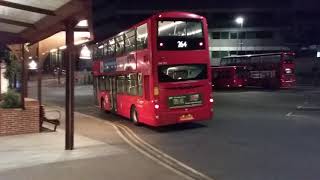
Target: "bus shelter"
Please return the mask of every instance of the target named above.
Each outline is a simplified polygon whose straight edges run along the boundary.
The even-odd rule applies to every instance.
[[[59,32],[64,31],[65,33],[65,43],[64,43],[66,58],[66,104],[65,108],[66,116],[66,133],[65,150],[72,150],[74,146],[73,138],[74,130],[74,52],[73,54],[75,44],[74,32],[78,30],[83,31],[82,27],[77,25],[82,19],[91,20],[91,0],[58,0],[52,1],[26,0],[0,0],[0,44],[7,46],[18,58],[22,65],[22,76],[21,99],[22,108],[24,108],[25,100],[27,96],[27,62],[31,52],[38,62],[38,99],[40,106],[42,101],[41,86],[41,81],[42,65],[44,58],[46,49],[51,49],[49,48],[55,44],[47,44],[45,48],[41,49],[39,42]],[[87,21],[89,26],[85,27],[92,34],[92,26],[91,21]],[[91,34],[90,38],[94,38]]]

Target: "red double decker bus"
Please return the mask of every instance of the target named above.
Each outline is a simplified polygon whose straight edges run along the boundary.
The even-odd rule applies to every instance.
[[[165,12],[153,16],[110,38],[93,46],[93,57],[94,91],[96,99],[96,103],[104,110],[112,112],[131,119],[136,124],[142,123],[152,126],[160,126],[186,122],[206,120],[211,119],[213,112],[213,101],[211,89],[211,80],[207,25],[206,19],[199,15],[183,12]]]
[[[221,59],[221,66],[227,66],[225,65],[232,66],[237,65],[246,66],[248,70],[249,74],[248,82],[248,86],[257,86],[269,88],[290,88],[295,87],[296,83],[294,57],[294,53],[281,52],[279,53],[259,54],[247,55],[233,56],[225,57]]]
[[[241,88],[247,86],[248,72],[246,66],[213,66],[211,67],[212,77],[212,86],[215,88]]]

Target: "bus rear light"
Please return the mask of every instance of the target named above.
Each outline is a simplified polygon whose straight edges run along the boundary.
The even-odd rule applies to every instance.
[[[157,115],[154,117],[157,119],[159,119],[159,116]]]
[[[209,102],[210,101],[212,104],[214,102],[213,98],[210,98]]]
[[[240,85],[239,83],[238,87],[242,87],[241,83]]]
[[[203,42],[201,42],[200,41],[199,46],[203,46]]]
[[[230,87],[229,83],[227,86],[228,87]]]
[[[154,107],[156,108],[154,109],[159,109],[160,106],[157,104],[156,103]]]
[[[237,82],[234,78],[233,83],[237,83]]]
[[[158,44],[161,46],[159,47],[163,47],[164,44],[162,42]]]
[[[154,87],[154,96],[158,96],[159,94],[159,88],[158,87]]]

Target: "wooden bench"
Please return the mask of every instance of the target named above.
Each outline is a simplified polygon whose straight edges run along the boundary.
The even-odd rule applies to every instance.
[[[40,106],[40,125],[41,129],[43,126],[43,122],[46,122],[54,125],[54,131],[56,131],[57,127],[58,126],[60,125],[60,121],[61,115],[60,111],[56,110],[45,111],[44,108],[44,106]],[[51,112],[56,113],[58,114],[58,117],[56,118],[47,118],[46,116],[46,112],[53,113]]]

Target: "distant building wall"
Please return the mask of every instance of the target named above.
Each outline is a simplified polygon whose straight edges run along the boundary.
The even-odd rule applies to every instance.
[[[282,30],[281,28],[255,27],[251,27],[249,28],[217,28],[209,30],[209,44],[211,60],[211,64],[215,66],[220,65],[220,60],[222,57],[234,55],[254,54],[258,54],[272,52],[287,51],[291,50],[285,44],[281,34]]]

